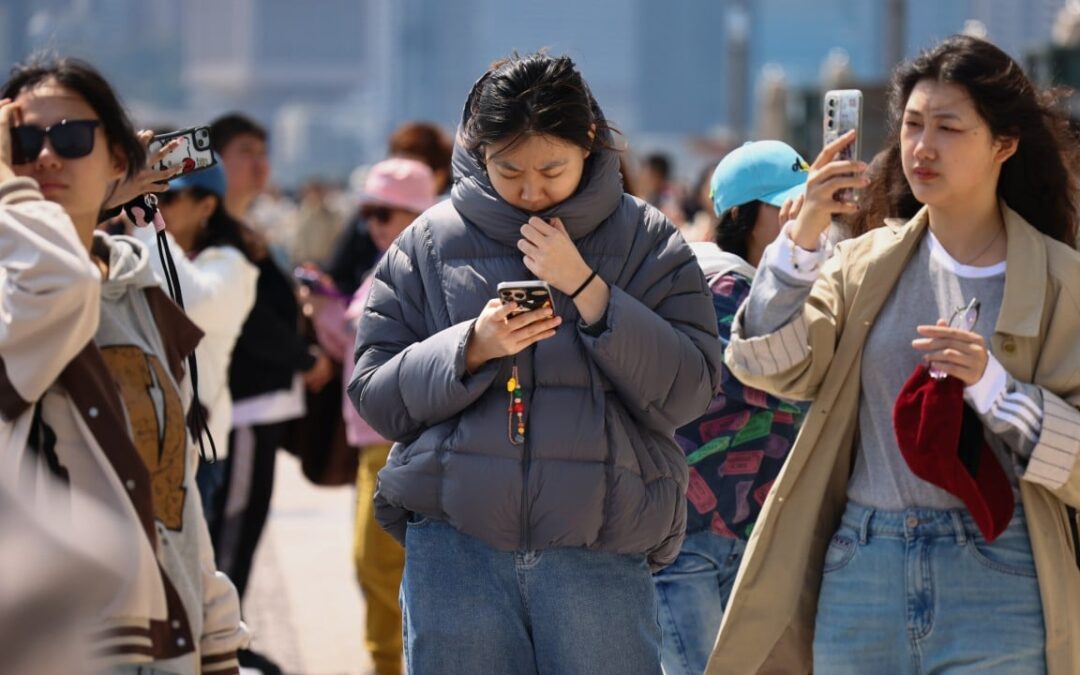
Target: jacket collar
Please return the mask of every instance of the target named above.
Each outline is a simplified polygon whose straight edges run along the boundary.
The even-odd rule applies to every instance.
[[[1006,277],[1003,300],[995,328],[996,333],[1009,334],[1019,337],[1038,337],[1042,323],[1048,280],[1048,259],[1043,235],[1003,202],[999,203],[1006,229],[1007,240]],[[883,252],[878,261],[883,267],[892,267],[893,255],[903,255],[897,261],[901,269],[928,226],[928,209],[924,206],[907,224],[899,219],[887,219],[886,223],[894,232],[898,240],[896,245]]]

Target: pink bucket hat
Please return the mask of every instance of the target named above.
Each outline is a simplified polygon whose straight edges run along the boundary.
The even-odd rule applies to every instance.
[[[433,172],[428,166],[416,160],[401,158],[392,158],[377,163],[370,170],[365,180],[364,188],[359,197],[360,205],[380,205],[420,213],[426,210],[436,202],[436,188]]]

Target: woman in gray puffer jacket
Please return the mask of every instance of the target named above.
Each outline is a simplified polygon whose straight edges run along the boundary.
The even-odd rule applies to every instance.
[[[693,255],[673,226],[653,207],[624,193],[612,133],[571,59],[532,54],[499,62],[472,88],[454,151],[452,197],[424,213],[391,247],[379,265],[357,336],[357,364],[348,393],[361,414],[380,434],[397,442],[379,478],[376,506],[379,521],[406,546],[406,569],[402,586],[407,662],[412,673],[659,673],[660,632],[650,573],[676,557],[685,525],[686,464],[672,432],[704,411],[717,385],[721,353],[711,295]],[[500,281],[543,280],[552,288],[553,307],[517,314],[494,298]]]

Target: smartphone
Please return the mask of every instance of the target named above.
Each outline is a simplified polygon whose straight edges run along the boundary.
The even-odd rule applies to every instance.
[[[153,168],[160,171],[179,168],[181,170],[172,177],[183,175],[208,168],[217,162],[211,148],[209,127],[201,126],[156,136],[152,139],[148,147],[148,153],[152,155],[170,142],[177,138],[181,138],[181,143],[158,162]]]
[[[824,113],[823,118],[824,134],[824,145],[827,145],[852,130],[857,132],[855,142],[849,145],[838,155],[837,159],[857,161],[860,156],[863,96],[860,90],[848,89],[846,90],[831,90],[826,92],[823,98]],[[858,191],[851,188],[844,188],[834,193],[834,200],[846,202],[854,202],[858,200]]]
[[[319,272],[302,267],[296,267],[293,272],[294,278],[301,284],[306,287],[314,294],[330,297],[346,299],[348,298],[338,290],[325,284]]]
[[[517,303],[518,307],[511,315],[516,315],[526,312],[552,306],[552,297],[549,285],[542,281],[513,281],[499,283],[496,290],[500,299],[504,304],[511,302]]]

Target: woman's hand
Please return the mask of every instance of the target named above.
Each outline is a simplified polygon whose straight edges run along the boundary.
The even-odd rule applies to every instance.
[[[802,209],[805,199],[805,193],[793,199],[788,197],[779,209],[778,220],[781,227],[789,221],[797,218]]]
[[[167,191],[169,187],[167,181],[181,171],[181,166],[161,171],[152,168],[178,146],[182,139],[178,138],[163,146],[159,151],[147,157],[147,164],[135,176],[120,183],[107,202],[104,208],[109,209],[121,206],[142,195],[149,193],[159,193]],[[137,135],[140,142],[146,149],[154,136],[153,132],[148,130],[141,130]]]
[[[10,98],[0,99],[0,183],[15,177],[12,167],[12,150],[11,129],[21,121],[21,110]]]
[[[966,386],[971,386],[977,383],[982,377],[989,361],[989,353],[982,335],[956,328],[950,328],[944,320],[939,320],[938,324],[919,326],[917,331],[922,337],[913,341],[911,346],[920,351],[927,352],[923,357],[925,362],[931,367],[963,381]]]
[[[846,214],[858,212],[857,204],[835,200],[834,196],[839,189],[850,188],[857,189],[866,187],[870,182],[863,175],[868,165],[859,161],[835,160],[838,154],[856,140],[855,131],[850,131],[823,148],[811,167],[807,181],[804,199],[795,219],[790,235],[794,243],[805,250],[814,250],[818,248],[820,235],[828,228],[833,214]]]
[[[469,372],[474,372],[487,362],[494,359],[516,354],[535,343],[554,336],[556,328],[561,324],[561,318],[553,316],[553,310],[549,307],[522,313],[515,316],[509,316],[517,307],[516,303],[503,303],[496,298],[488,302],[476,321],[466,349],[466,366]]]
[[[303,372],[302,379],[308,391],[314,393],[320,392],[333,378],[337,371],[334,363],[322,350],[317,350],[317,354],[315,364],[307,371]]]
[[[518,248],[524,255],[524,264],[539,279],[567,295],[574,293],[592,272],[580,254],[561,221],[556,218],[549,224],[537,217],[532,217],[521,229],[522,238],[518,243]]]

